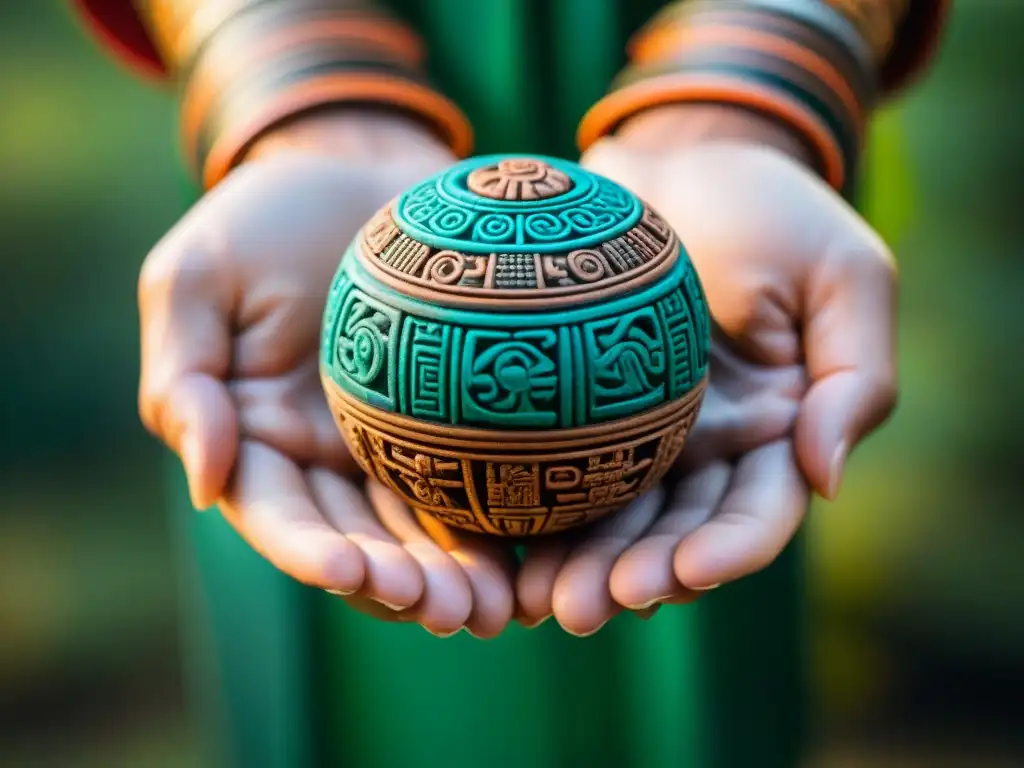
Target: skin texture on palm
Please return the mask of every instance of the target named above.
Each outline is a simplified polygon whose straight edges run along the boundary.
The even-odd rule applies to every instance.
[[[594,146],[583,159],[584,165],[627,186],[658,210],[678,232],[700,274],[716,324],[708,395],[679,468],[680,481],[664,507],[641,501],[613,520],[582,533],[577,539],[534,545],[519,572],[517,590],[525,621],[534,622],[552,614],[570,633],[590,635],[621,610],[695,599],[700,592],[759,570],[772,562],[802,524],[812,489],[830,499],[838,492],[847,453],[890,414],[895,398],[894,323],[894,262],[886,246],[855,211],[800,162],[800,148],[766,132],[753,141],[743,118],[709,112],[704,127],[669,109]]]

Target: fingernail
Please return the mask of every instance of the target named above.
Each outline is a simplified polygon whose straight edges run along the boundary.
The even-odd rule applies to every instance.
[[[324,590],[328,593],[337,596],[345,597],[353,594],[355,590],[327,589],[329,590]]]
[[[721,586],[721,583],[716,583],[710,585],[698,587],[689,587],[692,591],[699,592],[707,592],[716,589]]]
[[[191,433],[187,432],[183,436],[181,442],[181,459],[186,475],[191,505],[198,511],[204,510],[207,506],[199,496],[195,481],[194,475],[198,468],[199,445]]]
[[[636,611],[641,611],[647,609],[672,597],[672,594],[660,596],[640,604],[626,606],[629,610]]]
[[[585,638],[590,637],[594,635],[602,629],[608,622],[608,620],[606,620],[603,622],[594,629],[588,632],[583,633],[579,633],[566,629],[566,632],[576,637],[581,638]]]
[[[425,627],[424,628],[427,632],[436,637],[443,639],[451,637],[463,629],[461,628],[448,632],[437,632]]]
[[[375,601],[389,609],[398,612],[405,610],[409,606],[402,606],[388,603],[382,600],[374,598]]]
[[[542,624],[552,617],[553,614],[550,613],[545,616],[534,622],[530,623],[522,623],[522,626],[527,629],[534,629]]]
[[[846,441],[842,440],[836,447],[829,465],[829,478],[826,498],[830,501],[834,501],[837,497],[842,478],[846,458],[848,449]]]
[[[658,604],[659,605],[654,605],[644,609],[635,610],[634,613],[639,619],[647,621],[651,618],[661,609],[662,605]]]

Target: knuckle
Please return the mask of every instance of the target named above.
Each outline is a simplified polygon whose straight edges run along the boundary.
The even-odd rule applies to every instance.
[[[198,286],[208,285],[215,274],[217,260],[209,247],[193,237],[183,235],[178,237],[173,234],[153,248],[145,259],[139,274],[138,291],[142,300],[183,290],[191,290]]]
[[[152,434],[157,435],[159,430],[159,399],[153,389],[148,378],[144,377],[140,382],[137,398],[137,408],[143,426]]]
[[[897,274],[897,269],[895,257],[889,246],[880,241],[870,252],[870,257],[867,261],[866,267],[875,277],[879,282],[888,283],[895,281]]]
[[[878,421],[883,421],[889,418],[897,406],[899,397],[899,390],[898,383],[894,374],[889,373],[876,376],[868,383],[872,394]]]
[[[149,399],[141,395],[139,399],[138,410],[139,416],[142,423],[146,430],[152,434],[156,435],[158,430],[158,421],[156,415],[156,410]]]
[[[888,246],[880,240],[876,243],[836,249],[834,259],[834,266],[841,277],[856,280],[865,280],[875,285],[885,285],[893,283],[897,275],[895,258]]]

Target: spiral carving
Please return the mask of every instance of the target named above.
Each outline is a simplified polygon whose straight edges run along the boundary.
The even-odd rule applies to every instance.
[[[566,266],[569,273],[578,280],[584,283],[591,283],[601,280],[611,271],[606,258],[601,253],[590,250],[579,250],[569,254],[566,260]]]
[[[451,251],[441,251],[430,258],[425,267],[425,272],[431,280],[444,285],[451,285],[457,283],[465,272],[466,266],[465,258],[461,254]]]

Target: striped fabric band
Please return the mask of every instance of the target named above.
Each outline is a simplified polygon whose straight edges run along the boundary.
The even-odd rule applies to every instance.
[[[431,127],[461,157],[472,152],[472,131],[467,119],[455,105],[432,88],[423,75],[424,48],[419,37],[400,21],[386,15],[367,2],[356,0],[141,0],[140,6],[159,49],[183,87],[181,121],[184,153],[207,189],[217,184],[241,159],[254,141],[273,125],[308,110],[332,104],[349,103],[393,107],[414,114]]]
[[[641,110],[672,103],[699,102],[728,103],[754,110],[779,120],[793,128],[813,151],[819,173],[838,191],[849,195],[854,185],[868,120],[886,86],[882,79],[887,61],[915,4],[939,3],[943,0],[686,0],[666,6],[629,44],[629,64],[612,85],[611,91],[586,114],[579,127],[578,142],[583,150]]]

